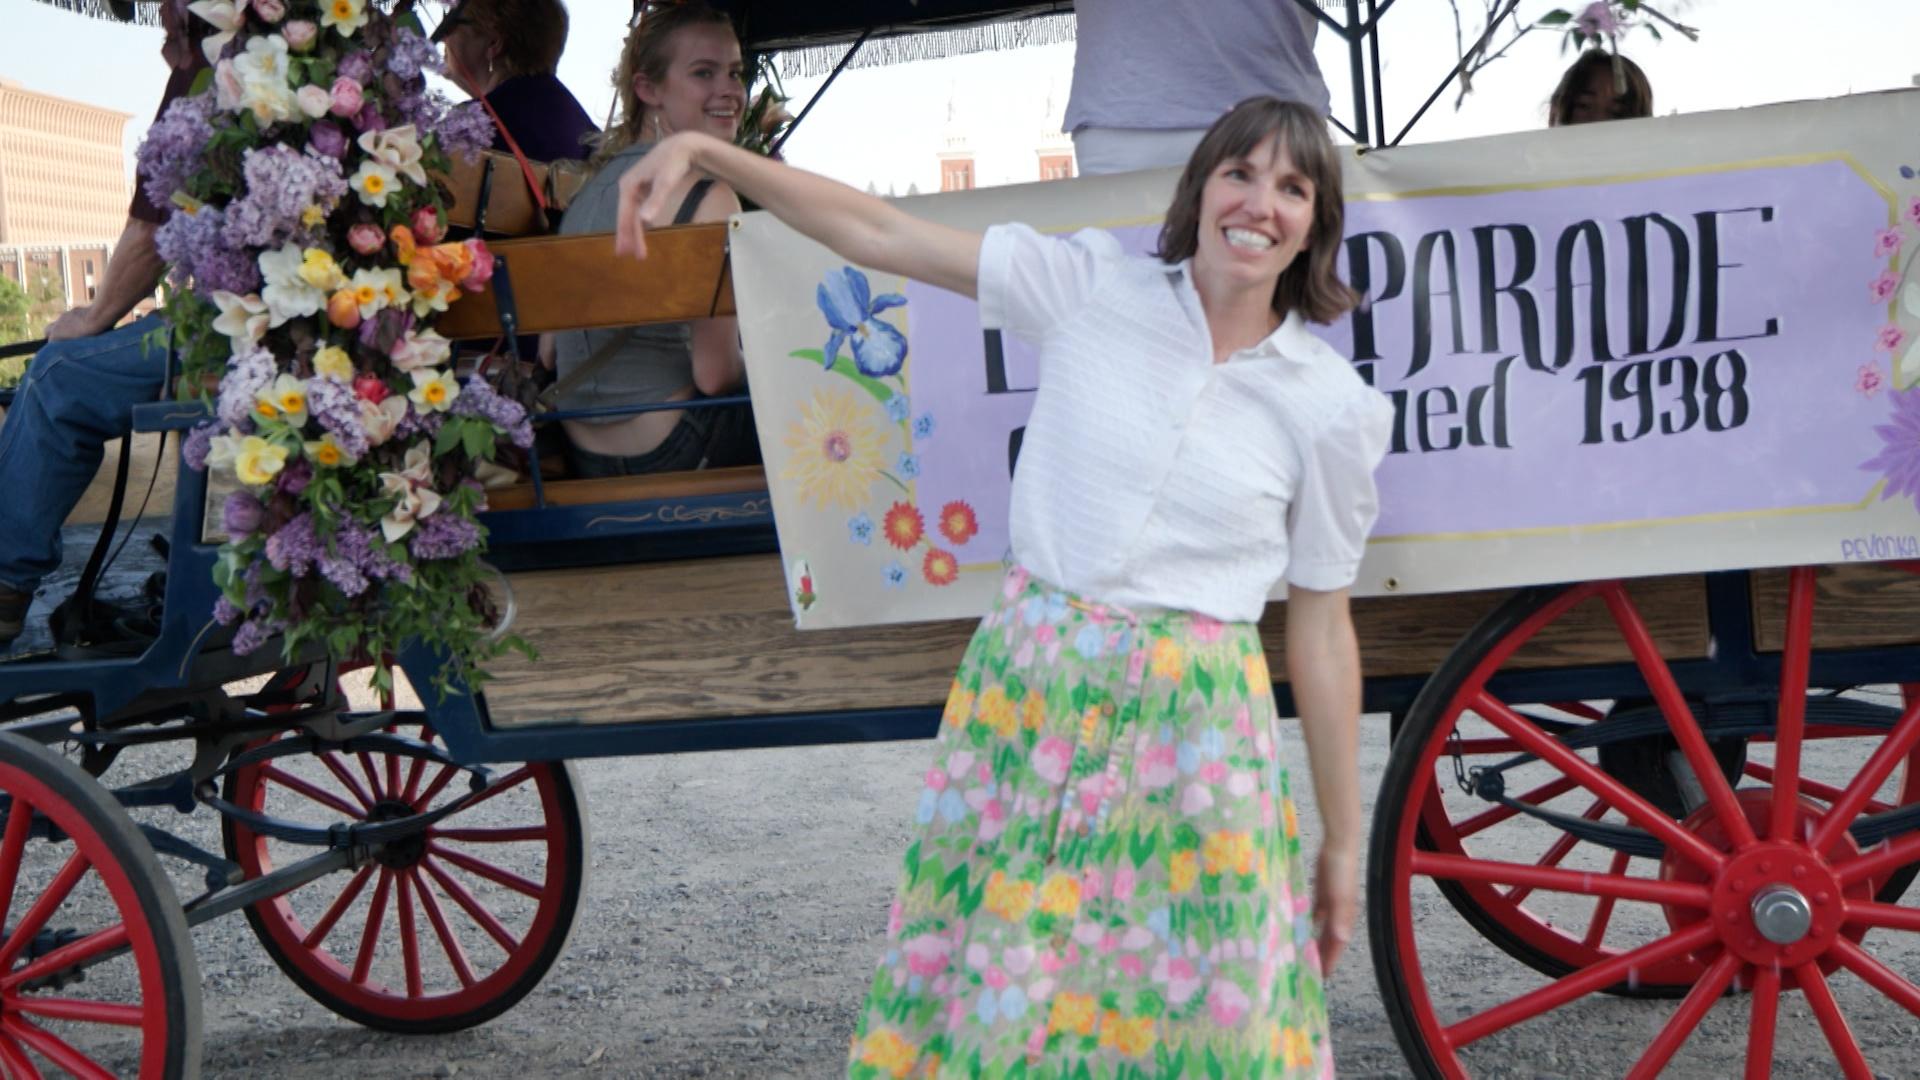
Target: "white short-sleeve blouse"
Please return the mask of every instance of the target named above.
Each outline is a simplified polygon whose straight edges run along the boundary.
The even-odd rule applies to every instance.
[[[983,326],[1015,333],[1041,347],[1039,387],[1014,474],[1010,528],[1014,558],[1039,577],[1097,600],[1129,607],[1191,610],[1226,621],[1256,621],[1278,582],[1326,591],[1352,585],[1378,508],[1373,471],[1386,452],[1392,420],[1391,405],[1293,313],[1263,342],[1214,364],[1210,334],[1187,267],[1124,254],[1113,236],[1095,229],[1058,239],[1017,224],[989,228],[981,249],[978,289]]]

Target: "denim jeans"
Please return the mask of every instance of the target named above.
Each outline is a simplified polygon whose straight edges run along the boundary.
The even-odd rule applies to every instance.
[[[166,327],[159,315],[151,315],[99,336],[52,342],[32,360],[0,428],[0,585],[28,593],[61,564],[61,528],[99,470],[107,440],[130,434],[132,407],[158,399],[164,388],[166,361],[165,345],[145,341],[146,335]]]

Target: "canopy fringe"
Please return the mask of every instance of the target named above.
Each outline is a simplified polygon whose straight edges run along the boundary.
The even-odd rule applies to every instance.
[[[861,46],[848,68],[880,67],[985,52],[1064,43],[1075,40],[1075,18],[1070,14],[990,23],[963,29],[904,34],[871,39]],[[806,78],[828,74],[840,63],[850,45],[839,44],[781,51],[778,60],[782,79]]]
[[[135,4],[128,0],[112,3],[107,0],[38,0],[54,8],[106,21],[142,26],[159,26],[159,8],[152,4]],[[125,12],[131,12],[130,18]]]

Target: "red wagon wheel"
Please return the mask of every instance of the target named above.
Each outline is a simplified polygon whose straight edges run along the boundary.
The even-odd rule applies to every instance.
[[[1920,990],[1871,954],[1891,931],[1920,931],[1920,913],[1890,903],[1920,857],[1920,831],[1909,831],[1900,808],[1912,804],[1920,736],[1920,687],[1904,687],[1886,723],[1809,725],[1807,719],[1814,574],[1793,571],[1778,707],[1743,760],[1730,760],[1697,720],[1631,600],[1619,582],[1526,590],[1483,622],[1436,674],[1407,717],[1384,778],[1369,860],[1370,931],[1383,998],[1409,1060],[1421,1076],[1466,1077],[1545,1037],[1565,1042],[1592,994],[1678,988],[1686,997],[1673,1009],[1638,1008],[1648,1029],[1626,1076],[1651,1076],[1667,1065],[1723,994],[1752,990],[1736,1000],[1747,1077],[1769,1076],[1781,1000],[1797,991],[1846,1077],[1872,1077],[1846,1023],[1847,1010],[1920,1010]],[[1623,639],[1697,790],[1699,806],[1678,819],[1604,766],[1580,704],[1551,708],[1499,700],[1487,687],[1525,642],[1582,603],[1603,605]],[[1458,953],[1443,946],[1432,910],[1441,893],[1483,916],[1476,927],[1550,978],[1446,977]],[[1616,1029],[1597,1061],[1619,1062],[1622,1036]]]
[[[36,742],[0,733],[0,791],[6,795],[0,831],[0,973],[0,1075],[26,1078],[48,1072],[84,1077],[178,1078],[198,1075],[201,1044],[201,989],[192,943],[180,904],[146,840],[116,801],[78,766]]]
[[[249,922],[274,961],[308,994],[337,1014],[369,1027],[405,1033],[439,1033],[478,1025],[504,1012],[534,988],[561,953],[577,913],[586,871],[585,828],[570,764],[532,763],[504,771],[480,798],[407,840],[388,844],[350,875],[334,875],[246,909]],[[275,758],[238,769],[230,776],[226,798],[243,809],[305,824],[390,821],[433,811],[467,794],[467,770],[403,753],[325,749],[312,754]],[[238,820],[225,822],[227,851],[252,879],[313,851],[262,836]],[[439,745],[431,728],[406,726],[426,744]]]

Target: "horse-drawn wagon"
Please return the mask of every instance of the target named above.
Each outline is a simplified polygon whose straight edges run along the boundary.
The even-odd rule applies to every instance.
[[[1384,490],[1444,489],[1447,504],[1383,528],[1355,603],[1371,710],[1392,713],[1396,746],[1378,800],[1369,866],[1369,926],[1382,995],[1415,1073],[1470,1076],[1554,1015],[1577,1032],[1583,998],[1678,998],[1629,1075],[1656,1074],[1721,998],[1740,993],[1748,1076],[1768,1076],[1783,996],[1801,994],[1846,1076],[1872,1075],[1833,988],[1839,974],[1917,1014],[1920,988],[1897,971],[1920,916],[1900,902],[1920,864],[1920,568],[1906,511],[1869,482],[1843,501],[1830,498],[1831,462],[1769,494],[1667,483],[1675,458],[1580,457],[1564,469],[1565,498],[1483,454],[1478,493],[1444,477],[1458,462],[1435,449],[1525,450],[1523,405],[1582,447],[1746,426],[1750,444],[1801,454],[1820,425],[1777,420],[1760,388],[1761,361],[1739,356],[1754,393],[1733,402],[1732,346],[1669,362],[1676,340],[1617,349],[1621,362],[1581,375],[1549,339],[1485,350],[1496,381],[1437,399],[1408,358],[1416,336],[1467,330],[1455,250],[1486,244],[1485,337],[1586,288],[1596,300],[1541,334],[1667,318],[1702,343],[1738,340],[1733,325],[1701,327],[1705,290],[1775,242],[1739,247],[1716,223],[1760,204],[1678,210],[1697,190],[1645,188],[1621,218],[1668,245],[1625,249],[1629,289],[1605,298],[1606,230],[1562,206],[1507,203],[1496,227],[1459,208],[1478,196],[1726,178],[1784,192],[1766,211],[1850,199],[1899,229],[1888,164],[1853,152],[1862,137],[1913,128],[1920,104],[1912,94],[1563,133],[1550,156],[1525,138],[1371,154],[1348,165],[1352,207],[1421,207],[1407,222],[1356,212],[1348,272],[1376,301],[1344,334],[1400,405],[1403,433]],[[536,459],[517,482],[490,490],[485,524],[513,626],[541,655],[496,661],[484,688],[431,691],[441,659],[416,647],[397,657],[423,704],[355,712],[340,687],[341,664],[313,646],[235,656],[211,618],[217,525],[204,472],[162,466],[172,510],[153,636],[121,650],[20,650],[0,661],[0,906],[0,1073],[34,1076],[29,1056],[76,1074],[190,1075],[197,1070],[200,988],[187,928],[235,910],[301,989],[346,1019],[391,1031],[448,1032],[496,1017],[540,982],[580,913],[588,850],[571,758],[924,737],[936,730],[976,597],[934,590],[891,609],[813,603],[850,557],[811,549],[779,465],[600,480],[544,476]],[[782,287],[811,299],[821,265],[753,215],[733,224],[661,230],[646,264],[616,261],[608,237],[498,239],[496,286],[449,311],[442,332],[472,338],[730,314],[739,290],[768,448],[810,386],[783,378],[844,379],[830,355],[794,364]],[[1140,221],[1164,194],[1165,177],[930,198],[919,209],[967,224],[1018,214],[1052,226]],[[1061,5],[922,3],[803,13],[793,5],[737,4],[749,48],[864,39],[878,29],[1034,13]],[[561,198],[564,186],[495,158],[453,177],[461,219],[496,236],[538,231],[525,179]],[[1518,998],[1433,983],[1441,905],[1542,981]],[[127,808],[211,809],[221,817],[223,850],[208,852],[128,815]],[[112,772],[125,752],[161,742],[189,748],[185,762],[126,783]],[[139,410],[142,433],[183,432],[206,415],[198,405],[160,403]],[[1557,284],[1526,292],[1530,229],[1546,236]],[[198,868],[205,891],[181,904],[160,858]],[[1390,330],[1394,299],[1426,308],[1426,330]],[[1793,340],[1838,349],[1851,315]],[[1500,517],[1480,531],[1420,525],[1478,512]],[[1828,151],[1754,153],[1781,134]],[[1885,442],[1915,438],[1899,397]],[[1901,325],[1897,294],[1868,318]],[[1890,389],[1847,412],[1887,411]],[[1277,656],[1282,621],[1269,617],[1262,631]],[[1881,565],[1767,567],[1852,559]],[[1575,422],[1541,402],[1584,406]],[[1539,503],[1493,513],[1505,495]],[[943,348],[914,337],[919,363]],[[1631,300],[1677,286],[1679,300]],[[1501,383],[1517,358],[1532,375]]]

